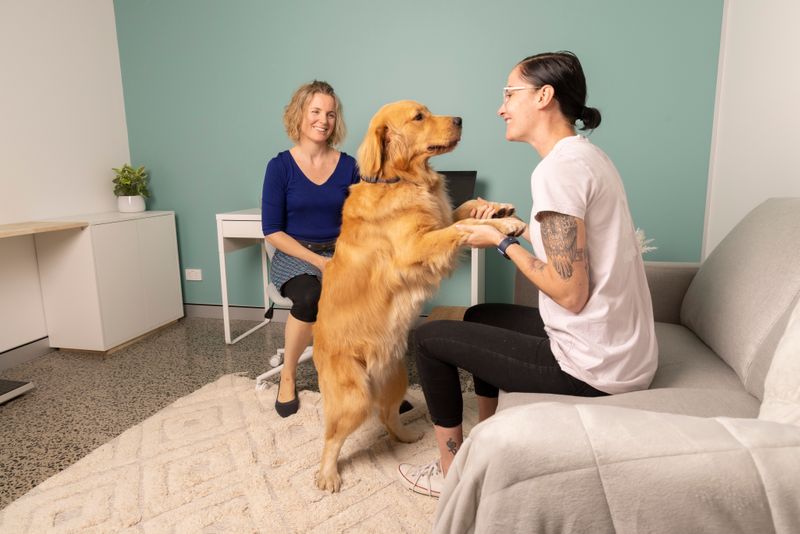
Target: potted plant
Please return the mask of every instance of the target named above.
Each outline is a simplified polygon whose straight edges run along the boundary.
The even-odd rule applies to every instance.
[[[144,199],[150,196],[148,185],[148,175],[144,166],[137,168],[133,168],[127,163],[120,168],[115,168],[111,169],[115,172],[114,185],[114,193],[118,198],[118,210],[121,212],[138,212],[145,211],[145,203]]]

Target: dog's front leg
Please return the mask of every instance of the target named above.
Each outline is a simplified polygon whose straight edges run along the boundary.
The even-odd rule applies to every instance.
[[[508,236],[519,236],[524,232],[527,226],[525,222],[515,217],[505,217],[507,218],[493,219],[481,219],[469,218],[458,221],[458,224],[469,225],[488,225],[493,227],[502,233]]]
[[[407,265],[423,265],[441,276],[449,274],[453,267],[459,249],[464,243],[467,237],[466,233],[451,225],[441,229],[428,232],[424,234],[410,246],[404,247],[400,260]]]
[[[442,229],[427,232],[411,247],[405,247],[402,257],[403,261],[410,265],[421,264],[428,266],[433,271],[443,275],[449,274],[453,266],[459,248],[464,245],[468,235],[465,231],[458,229],[456,225],[451,225]],[[506,235],[518,236],[524,232],[526,225],[523,221],[514,217],[507,217],[499,219],[479,219],[469,218],[461,220],[458,224],[483,224],[492,226]]]
[[[495,211],[491,218],[502,218],[509,217],[515,213],[515,208],[512,204],[491,202],[481,199],[473,199],[467,201],[453,211],[453,221],[460,221],[469,218],[473,218],[481,208],[492,207]]]

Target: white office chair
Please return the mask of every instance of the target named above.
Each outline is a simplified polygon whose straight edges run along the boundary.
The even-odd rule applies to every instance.
[[[263,245],[268,259],[266,272],[267,277],[264,283],[267,284],[267,296],[269,300],[265,315],[265,319],[271,320],[274,314],[274,308],[276,304],[283,308],[291,308],[293,303],[290,299],[281,295],[279,289],[270,281],[269,272],[269,267],[275,252],[275,247],[265,241]],[[268,387],[267,382],[269,378],[279,373],[283,369],[284,348],[279,348],[276,353],[268,360],[272,369],[258,376],[256,380],[256,390],[264,390]],[[308,346],[303,352],[298,361],[299,364],[308,360],[313,356],[312,346]]]

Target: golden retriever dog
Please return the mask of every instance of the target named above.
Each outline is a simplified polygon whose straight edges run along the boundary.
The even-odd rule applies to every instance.
[[[433,116],[426,107],[414,101],[401,101],[383,106],[372,119],[357,155],[363,181],[353,186],[343,208],[342,228],[333,258],[325,267],[317,321],[315,325],[313,355],[324,405],[325,439],[320,468],[316,481],[321,490],[339,491],[341,482],[336,463],[344,441],[375,410],[392,437],[403,442],[413,442],[422,436],[402,426],[398,411],[408,385],[405,361],[408,333],[424,301],[435,293],[443,277],[451,274],[466,234],[454,226],[453,220],[471,224],[489,224],[508,235],[519,235],[526,226],[520,219],[508,217],[481,220],[468,217],[483,200],[472,200],[452,211],[442,177],[430,168],[428,160],[433,156],[453,150],[461,137],[461,117]],[[509,204],[495,204],[500,215],[510,215],[514,210]]]

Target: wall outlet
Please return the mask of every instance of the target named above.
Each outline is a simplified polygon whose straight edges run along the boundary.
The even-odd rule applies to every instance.
[[[185,269],[185,280],[190,281],[202,281],[202,269]]]

